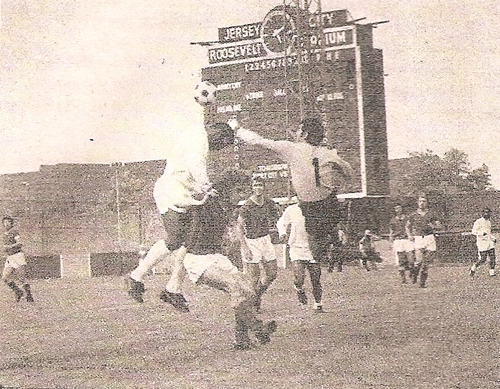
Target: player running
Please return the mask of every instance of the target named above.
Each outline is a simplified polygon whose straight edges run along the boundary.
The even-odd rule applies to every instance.
[[[34,301],[29,283],[26,282],[26,260],[22,248],[23,244],[21,240],[18,232],[14,227],[14,219],[9,216],[4,216],[2,220],[5,229],[4,238],[4,243],[3,247],[7,256],[2,274],[2,279],[8,287],[14,291],[17,303],[26,293],[26,301],[30,302]],[[24,291],[16,285],[15,278],[22,284]]]

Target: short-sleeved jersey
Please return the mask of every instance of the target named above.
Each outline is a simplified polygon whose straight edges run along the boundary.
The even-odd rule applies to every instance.
[[[415,236],[424,236],[433,234],[434,232],[433,228],[431,224],[439,220],[438,214],[432,210],[428,210],[423,216],[416,211],[409,215],[408,220],[408,225],[410,228],[410,232]]]
[[[10,229],[4,233],[4,244],[5,246],[9,246],[18,243],[20,239],[20,236],[18,232],[14,229]],[[18,247],[10,248],[5,248],[5,251],[7,255],[13,255],[18,253],[22,251],[22,249],[19,245]]]
[[[308,248],[309,246],[308,236],[305,227],[305,220],[298,204],[294,204],[287,207],[278,221],[277,224],[278,231],[280,236],[287,234],[287,229],[289,228],[288,244],[295,247]]]
[[[408,219],[409,218],[405,215],[401,215],[400,217],[396,216],[392,217],[390,221],[390,230],[392,234],[393,239],[407,239],[406,226]]]
[[[278,210],[276,205],[270,198],[265,198],[263,204],[259,205],[250,199],[247,200],[240,210],[240,215],[244,222],[244,227],[245,237],[252,239],[260,238],[269,234],[270,227],[275,225],[276,221],[278,218]]]
[[[472,232],[476,237],[476,241],[477,245],[479,251],[486,251],[491,249],[495,247],[495,242],[496,240],[491,231],[491,221],[482,217],[475,221],[473,225]]]

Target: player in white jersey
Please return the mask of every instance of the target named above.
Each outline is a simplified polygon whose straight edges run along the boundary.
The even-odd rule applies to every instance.
[[[174,259],[174,264],[170,278],[159,298],[163,301],[169,303],[179,310],[185,312],[189,311],[188,304],[181,291],[182,283],[186,273],[183,264],[186,253],[185,243],[192,219],[192,207],[204,204],[213,192],[207,174],[206,162],[209,149],[209,144],[206,131],[202,129],[190,141],[189,145],[177,145],[176,153],[169,158],[164,172],[155,183],[153,195],[165,228],[165,238],[158,241],[152,246],[145,257],[126,280],[129,295],[139,302],[143,302],[144,287],[143,278],[153,267],[167,255],[172,255]]]
[[[335,167],[345,180],[351,178],[351,166],[345,161],[339,157],[336,150],[321,146],[325,133],[322,123],[317,118],[306,118],[302,122],[295,134],[295,141],[279,140],[269,140],[252,131],[241,128],[236,119],[232,119],[227,123],[236,131],[236,136],[248,144],[256,145],[276,152],[283,161],[287,163],[290,169],[292,184],[297,194],[300,206],[305,219],[305,224],[310,246],[314,258],[318,263],[324,257],[330,245],[333,241],[333,234],[340,218],[340,211],[336,194],[336,188],[331,185],[325,185],[320,174],[323,167],[329,165]]]
[[[491,208],[485,207],[482,213],[482,217],[476,220],[473,225],[472,234],[476,236],[476,242],[478,250],[478,258],[472,262],[469,274],[470,276],[474,276],[479,266],[485,263],[489,259],[489,276],[495,276],[496,255],[495,250],[496,239],[491,230]]]
[[[314,312],[322,312],[322,296],[321,273],[321,268],[319,263],[315,261],[309,247],[308,236],[305,229],[305,221],[300,208],[298,204],[292,204],[287,207],[278,221],[277,226],[280,238],[288,237],[287,242],[289,249],[291,263],[294,276],[294,286],[299,302],[304,305],[307,304],[307,296],[303,288],[305,280],[305,270],[308,270],[311,282],[314,301]]]

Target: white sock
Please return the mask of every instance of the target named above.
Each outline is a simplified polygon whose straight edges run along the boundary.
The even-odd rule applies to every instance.
[[[187,250],[183,245],[182,247],[172,253],[173,259],[173,263],[172,272],[168,282],[165,288],[167,292],[181,294],[182,285],[184,278],[187,273],[184,267],[183,263]]]
[[[165,242],[162,238],[154,244],[149,250],[146,255],[139,264],[137,268],[131,272],[130,277],[136,281],[142,282],[144,276],[159,262],[164,258],[164,256],[170,253],[166,246]]]

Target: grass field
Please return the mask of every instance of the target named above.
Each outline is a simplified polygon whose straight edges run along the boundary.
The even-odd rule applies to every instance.
[[[120,278],[99,278],[76,280],[58,279],[34,281],[32,286],[36,303],[13,302],[13,294],[3,285],[0,290],[0,385],[33,388],[188,388],[200,389],[229,388],[444,388],[477,389],[500,388],[500,277],[488,277],[483,267],[475,279],[469,279],[465,266],[435,267],[431,269],[428,288],[420,289],[413,285],[400,286],[395,267],[386,266],[377,271],[367,272],[358,267],[347,266],[343,273],[324,273],[324,302],[327,313],[314,315],[310,307],[299,306],[292,288],[292,277],[289,270],[281,269],[278,278],[264,297],[262,318],[275,318],[280,326],[270,344],[247,351],[233,351],[233,318],[228,297],[220,292],[186,282],[186,295],[191,304],[191,313],[181,314],[157,300],[166,276],[151,276],[146,282],[146,301],[142,305],[131,302],[121,288]]]

